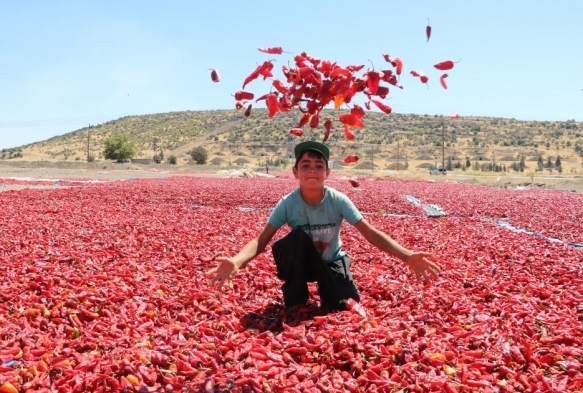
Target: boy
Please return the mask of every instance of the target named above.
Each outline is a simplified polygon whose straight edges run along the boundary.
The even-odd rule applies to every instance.
[[[331,171],[328,166],[329,150],[326,145],[313,141],[306,141],[298,144],[294,150],[296,161],[292,171],[299,184],[298,188],[282,198],[278,203],[261,233],[247,244],[234,257],[217,257],[218,266],[210,270],[209,274],[215,274],[210,284],[218,283],[219,290],[226,281],[232,286],[231,279],[239,269],[262,252],[280,227],[287,223],[292,229],[290,233],[273,244],[272,250],[279,278],[285,281],[282,287],[283,296],[286,309],[305,304],[309,296],[307,283],[316,281],[323,308],[327,310],[344,310],[346,299],[360,300],[356,286],[349,270],[351,261],[343,250],[340,235],[341,222],[345,219],[361,233],[365,239],[378,248],[403,261],[413,270],[417,278],[423,277],[430,282],[430,275],[436,277],[441,268],[427,259],[431,254],[424,252],[415,252],[405,248],[366,221],[350,199],[346,195],[323,184]]]

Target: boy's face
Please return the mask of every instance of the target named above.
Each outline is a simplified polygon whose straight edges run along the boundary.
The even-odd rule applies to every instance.
[[[312,188],[318,188],[322,187],[325,180],[330,172],[325,159],[316,155],[305,152],[299,159],[296,166],[293,169],[294,176],[298,179],[301,187]]]

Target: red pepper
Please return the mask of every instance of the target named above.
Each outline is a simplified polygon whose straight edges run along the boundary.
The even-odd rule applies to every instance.
[[[444,387],[444,391],[447,393],[456,393],[458,392],[455,386],[454,386],[447,382],[445,382]]]
[[[351,312],[359,315],[362,317],[366,318],[367,314],[366,313],[366,309],[359,303],[354,299],[350,298],[346,300],[346,308],[351,311]],[[353,187],[357,187],[360,185],[357,181],[353,180],[349,180],[353,186]]]
[[[396,68],[396,74],[399,75],[403,72],[402,71],[403,64],[400,58],[396,57],[398,58],[395,58]]]
[[[308,351],[307,348],[303,347],[289,347],[284,349],[285,353],[300,354],[307,354]]]
[[[249,117],[251,113],[252,108],[252,104],[249,104],[247,108],[244,113],[245,118],[246,117]]]
[[[305,78],[309,76],[314,74],[315,70],[315,69],[309,66],[305,66],[298,69],[299,76],[302,78]]]
[[[486,388],[491,387],[491,384],[489,382],[481,380],[470,380],[468,379],[463,382],[469,387],[476,388]]]
[[[335,79],[341,76],[347,77],[351,75],[352,74],[350,70],[346,68],[345,68],[338,67],[331,71],[329,77],[333,79]]]
[[[331,130],[332,122],[331,120],[326,120],[324,123],[325,133],[322,142],[326,142],[329,138]]]
[[[212,69],[211,72],[211,77],[212,81],[216,83],[220,81],[220,76],[218,70],[214,69]]]
[[[296,84],[301,81],[301,77],[298,71],[296,70],[290,70],[290,71],[287,75],[287,82],[290,83]]]
[[[339,116],[339,118],[340,122],[347,126],[358,128],[360,128],[364,127],[364,123],[356,116],[350,113],[345,113]]]
[[[428,77],[422,72],[417,70],[412,70],[411,73],[413,76],[418,77],[419,77],[422,83],[426,83],[428,81]]]
[[[379,87],[380,77],[380,73],[376,71],[370,71],[366,73],[367,79],[366,78],[367,84],[367,86],[370,92],[370,94],[374,95],[377,94],[377,91]]]
[[[303,136],[303,130],[300,128],[291,128],[289,132],[293,135],[300,137]]]
[[[260,100],[265,100],[273,93],[267,93],[261,96],[262,97],[257,98],[255,102],[262,101]]]
[[[383,99],[387,96],[389,92],[389,88],[385,86],[379,86],[377,90],[374,94],[371,92],[372,95],[376,95]]]
[[[244,100],[242,101],[236,101],[235,106],[236,110],[238,110],[244,107],[246,103],[246,101]]]
[[[310,120],[309,125],[312,128],[317,128],[319,123],[319,118],[318,113],[316,113],[312,115]]]
[[[403,87],[398,81],[396,77],[397,76],[391,75],[387,78],[387,82],[394,86],[399,87],[397,88],[403,89]]]
[[[360,65],[354,66],[356,65],[352,65],[345,67],[352,72],[357,72],[361,70],[366,65]]]
[[[262,65],[259,71],[259,75],[263,76],[263,80],[267,79],[268,78],[273,77],[272,71],[274,67],[274,65],[272,61],[265,61]]]
[[[346,139],[350,140],[354,140],[355,136],[353,132],[349,129],[347,124],[344,124],[344,130]]]
[[[378,108],[385,113],[389,114],[392,112],[392,108],[389,106],[377,100],[375,100],[371,99],[370,102],[374,103],[377,107]]]
[[[301,128],[308,123],[312,115],[308,112],[305,112],[300,119],[299,123],[297,127],[297,128]]]
[[[283,112],[287,112],[291,111],[292,107],[292,103],[291,98],[289,94],[285,94],[280,97],[278,104],[278,109]]]
[[[242,88],[244,89],[247,84],[256,79],[260,76],[260,70],[262,69],[263,65],[258,65],[254,71],[246,77],[243,83]]]
[[[249,92],[241,91],[237,91],[234,96],[236,101],[246,100],[250,100],[254,98],[254,94]]]
[[[261,47],[257,49],[261,52],[269,54],[278,54],[278,55],[283,53],[283,51],[282,47]]]
[[[284,85],[282,81],[278,79],[274,79],[272,83],[272,84],[276,90],[283,94],[289,92],[289,89]]]
[[[273,118],[273,117],[279,110],[279,104],[277,95],[274,93],[270,93],[266,99],[266,103],[268,110],[268,118]]]
[[[442,62],[441,62],[434,65],[435,68],[439,70],[443,70],[443,71],[452,69],[454,67],[454,63],[456,63],[460,61],[455,62],[451,60],[447,60]]]
[[[365,113],[363,109],[358,104],[354,104],[352,110],[351,108],[350,114],[357,118],[358,119],[362,119],[363,116],[364,118]]]
[[[356,163],[359,159],[359,156],[357,155],[349,155],[344,158],[344,163],[348,164],[352,163]]]
[[[396,60],[389,55],[387,54],[383,54],[384,59],[388,62],[394,67],[396,67],[397,64]]]
[[[446,89],[448,88],[447,84],[445,80],[448,76],[448,74],[443,74],[440,78],[440,82],[443,88]]]
[[[429,17],[428,19],[428,23],[426,27],[426,31],[427,43],[429,40],[431,35],[432,27],[431,28]]]

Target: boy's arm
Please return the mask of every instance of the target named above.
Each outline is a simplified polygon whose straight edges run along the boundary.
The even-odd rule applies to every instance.
[[[227,280],[229,286],[232,286],[232,278],[240,268],[244,267],[251,260],[264,251],[267,245],[277,231],[277,229],[268,223],[259,235],[250,241],[233,257],[219,256],[214,259],[220,264],[218,266],[208,271],[207,274],[215,274],[211,281],[211,285],[218,282],[218,289],[220,289]]]
[[[416,252],[409,250],[398,243],[389,236],[373,227],[370,223],[363,218],[353,226],[365,237],[365,239],[369,242],[381,250],[386,252],[395,257],[399,258],[409,266],[414,272],[417,278],[423,276],[426,280],[430,281],[428,273],[436,277],[438,272],[441,271],[441,267],[428,259],[431,255],[425,252]]]
[[[266,225],[262,231],[258,236],[247,243],[235,256],[231,258],[235,266],[239,269],[245,266],[246,264],[264,251],[267,245],[278,230],[270,224],[266,224]]]

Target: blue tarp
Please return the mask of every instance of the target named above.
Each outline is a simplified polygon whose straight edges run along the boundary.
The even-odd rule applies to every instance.
[[[429,217],[442,217],[447,215],[438,205],[432,204],[427,204],[423,203],[418,199],[410,195],[405,195],[405,198],[410,202],[418,206],[421,206],[426,213],[427,213]]]
[[[560,239],[549,237],[542,234],[515,227],[507,222],[503,221],[497,221],[496,224],[497,225],[509,230],[519,233],[523,233],[543,238],[552,242],[564,243],[574,247],[583,247],[583,243],[572,243],[566,242]]]

